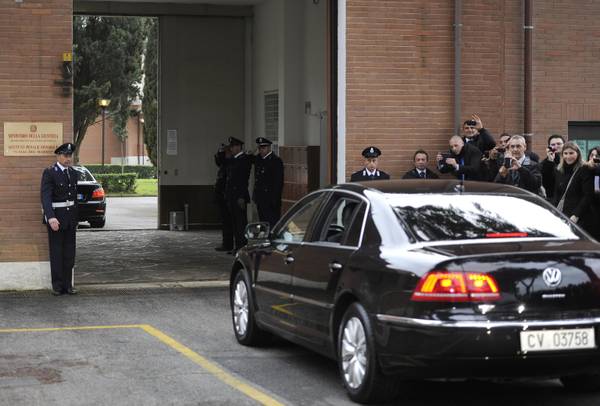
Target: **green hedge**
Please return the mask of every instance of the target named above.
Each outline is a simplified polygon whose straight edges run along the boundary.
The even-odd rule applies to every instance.
[[[156,167],[152,166],[132,165],[125,165],[123,168],[124,173],[136,173],[138,179],[153,179],[157,178],[157,171]],[[84,165],[96,178],[101,174],[121,174],[121,165],[104,165],[104,167],[101,165]]]
[[[134,193],[136,184],[137,174],[135,173],[126,173],[122,174],[96,174],[95,177],[97,181],[101,183],[106,193]]]

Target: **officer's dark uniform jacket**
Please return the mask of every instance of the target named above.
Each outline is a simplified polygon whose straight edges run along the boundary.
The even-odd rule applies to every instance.
[[[68,168],[69,179],[60,168],[56,162],[55,164],[45,169],[42,176],[41,189],[41,197],[43,213],[43,223],[47,223],[48,220],[55,217],[59,220],[61,230],[77,227],[78,220],[77,207],[77,184],[78,176],[77,171],[72,168]]]
[[[380,170],[375,170],[374,175],[370,176],[366,168],[358,171],[352,174],[350,181],[353,182],[363,181],[376,180],[385,180],[390,179],[390,175]]]
[[[226,174],[225,197],[228,202],[234,202],[240,199],[244,199],[246,203],[250,201],[250,196],[248,190],[248,182],[252,164],[253,158],[242,151],[236,157],[232,157],[227,161],[226,168]]]
[[[255,179],[253,199],[258,205],[264,202],[279,205],[281,204],[281,198],[284,180],[284,172],[283,163],[280,157],[271,152],[270,154],[263,158],[259,155],[255,157]]]

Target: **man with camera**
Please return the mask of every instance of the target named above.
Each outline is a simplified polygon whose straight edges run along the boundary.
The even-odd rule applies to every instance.
[[[450,149],[448,153],[438,153],[436,158],[438,163],[438,170],[442,173],[451,173],[459,179],[464,180],[481,180],[481,160],[482,152],[475,146],[464,142],[460,136],[456,135],[449,139]]]
[[[438,175],[429,169],[427,168],[428,160],[428,155],[426,151],[421,149],[416,151],[413,158],[415,168],[405,173],[402,177],[402,179],[439,179]]]
[[[476,146],[480,150],[482,154],[486,154],[489,151],[494,148],[496,144],[493,138],[487,129],[484,128],[481,119],[477,115],[473,114],[471,119],[467,120],[463,123],[463,142]]]
[[[560,162],[560,157],[565,141],[564,137],[558,134],[553,134],[548,139],[548,145],[545,159],[540,164],[540,169],[542,176],[542,184],[546,192],[548,200],[552,200],[553,198],[555,182],[555,172],[557,167]]]
[[[526,142],[524,137],[520,135],[513,135],[508,142],[508,147],[504,155],[503,162],[499,169],[494,181],[497,183],[509,184],[529,191],[538,194],[542,181],[541,175],[537,163],[533,161],[525,154],[526,148]]]

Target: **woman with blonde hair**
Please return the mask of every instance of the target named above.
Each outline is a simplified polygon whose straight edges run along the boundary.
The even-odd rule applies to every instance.
[[[573,142],[566,142],[563,147],[560,156],[560,161],[555,170],[555,183],[552,203],[575,223],[577,223],[584,212],[589,210],[590,200],[590,191],[586,190],[584,182],[588,177],[588,171],[583,168],[583,161],[581,151],[578,145]]]

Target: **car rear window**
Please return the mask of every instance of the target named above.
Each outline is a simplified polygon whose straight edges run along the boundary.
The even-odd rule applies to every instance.
[[[95,179],[92,175],[87,169],[79,167],[74,167],[75,171],[76,169],[78,173],[78,181],[96,182],[95,181]]]
[[[504,195],[471,195],[393,194],[389,194],[388,199],[394,211],[417,240],[424,241],[436,241],[464,239],[525,238],[546,238],[575,239],[579,238],[569,223],[555,212],[545,207],[543,202],[536,202],[534,198],[530,199]]]

